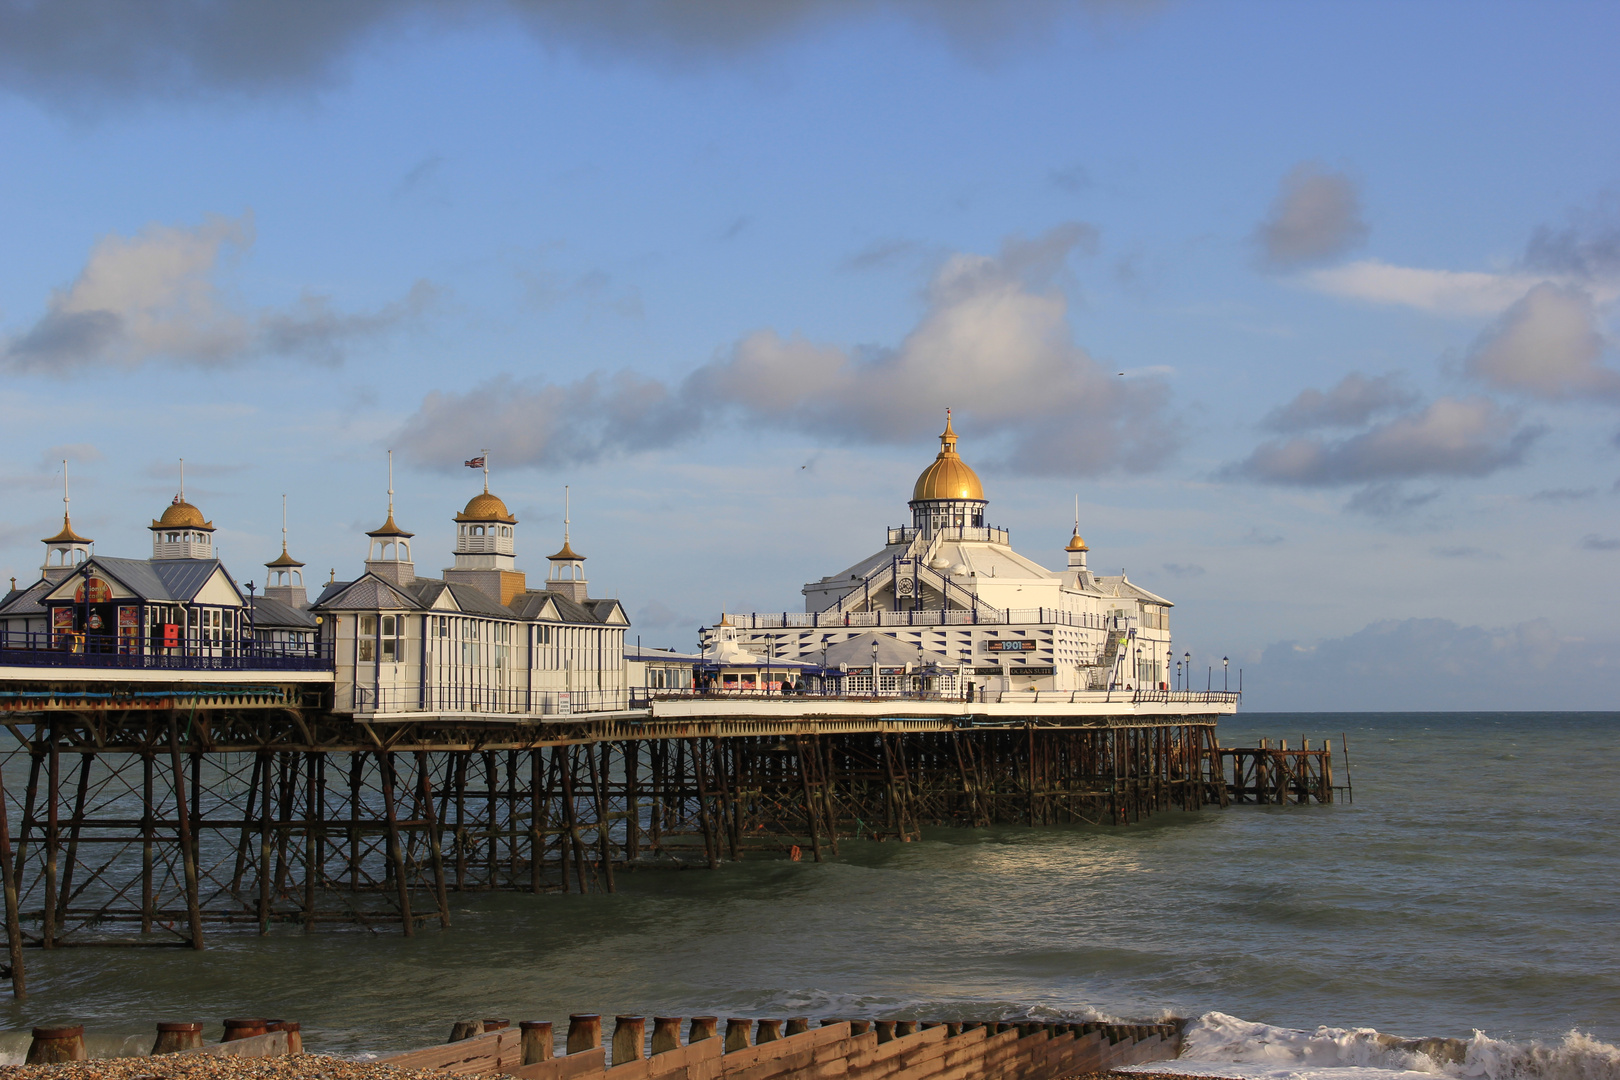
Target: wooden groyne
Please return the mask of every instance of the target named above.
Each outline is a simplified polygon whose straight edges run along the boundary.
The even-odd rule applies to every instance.
[[[457,1042],[385,1058],[381,1062],[409,1070],[429,1070],[455,1076],[507,1076],[528,1080],[783,1080],[988,1080],[993,1077],[1044,1080],[1177,1057],[1183,1022],[1137,1024],[1004,1022],[961,1023],[900,1020],[825,1020],[816,1028],[805,1017],[782,1020],[725,1019],[698,1016],[687,1021],[688,1039],[679,1039],[683,1018],[655,1017],[649,1033],[645,1016],[618,1016],[610,1044],[604,1044],[600,1015],[582,1014],[571,1017],[565,1055],[554,1056],[550,1023],[500,1029]]]

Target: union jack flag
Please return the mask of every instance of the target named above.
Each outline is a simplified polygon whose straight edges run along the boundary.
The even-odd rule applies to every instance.
[[[479,456],[465,461],[465,466],[470,468],[479,469],[484,468],[487,459],[483,456]]]

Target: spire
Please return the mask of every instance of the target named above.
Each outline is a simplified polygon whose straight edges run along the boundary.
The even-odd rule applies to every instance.
[[[409,585],[415,578],[409,540],[414,534],[400,528],[394,520],[394,493],[392,450],[388,450],[388,517],[383,526],[367,534],[371,539],[366,565],[367,571],[398,586]]]
[[[54,581],[59,580],[90,557],[90,546],[93,541],[76,533],[71,526],[69,509],[70,503],[68,471],[68,461],[63,459],[63,500],[64,506],[63,527],[59,533],[42,541],[47,547],[45,562],[41,569],[46,579]]]
[[[952,425],[952,410],[947,406],[945,428],[940,437],[942,453],[955,453],[955,445],[957,441],[957,436]]]
[[[183,457],[179,459],[179,499],[181,503],[185,502],[184,483],[184,460]]]
[[[483,473],[484,493],[489,494],[489,471],[488,462],[489,450],[486,448],[480,451],[481,457],[483,464],[482,469]]]
[[[585,557],[571,549],[571,486],[565,485],[564,545],[558,552],[547,557],[550,564],[547,585],[548,590],[562,593],[578,603],[587,598],[587,585],[583,565]]]

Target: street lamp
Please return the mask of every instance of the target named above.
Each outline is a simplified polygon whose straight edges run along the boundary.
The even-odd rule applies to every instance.
[[[1172,660],[1173,662],[1173,649],[1167,651],[1167,658],[1165,670],[1165,674],[1168,676],[1170,671]],[[1164,681],[1168,684],[1168,678]]]
[[[879,684],[878,680],[879,676],[878,665],[878,643],[875,636],[871,646],[872,664],[872,688],[873,696],[877,696]]]
[[[1223,655],[1223,692],[1229,692],[1229,658]]]

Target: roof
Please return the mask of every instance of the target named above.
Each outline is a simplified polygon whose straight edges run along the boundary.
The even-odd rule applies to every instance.
[[[170,506],[165,509],[160,519],[153,520],[150,528],[154,530],[165,528],[194,528],[206,531],[213,531],[214,527],[212,523],[205,520],[201,512],[193,505],[183,500],[182,496],[176,495],[173,499]]]
[[[371,574],[367,573],[353,582],[328,587],[317,600],[314,606],[334,610],[385,610],[414,609],[420,606],[415,597]]]
[[[518,521],[510,512],[502,500],[486,490],[470,499],[464,510],[456,515],[454,520],[458,522],[485,522],[494,521],[513,525]]]
[[[334,580],[329,582],[324,586],[322,591],[311,605],[312,608],[321,606],[330,598],[339,595],[353,583],[349,581],[338,581]]]
[[[271,597],[258,596],[251,599],[250,606],[254,628],[282,628],[312,630],[317,626],[316,615]]]
[[[873,643],[877,645],[877,662],[879,666],[897,667],[907,665],[933,665],[945,667],[959,667],[961,663],[941,653],[924,650],[917,646],[901,641],[892,635],[868,632],[831,646],[826,651],[826,666],[835,668],[841,664],[854,668],[871,665],[873,661]]]
[[[565,542],[562,548],[556,553],[547,557],[549,561],[584,561],[586,557],[573,551],[568,540],[565,537]]]
[[[574,601],[562,593],[545,590],[530,590],[516,596],[510,606],[511,611],[521,618],[529,620],[584,624],[599,624],[603,621],[592,608]],[[591,604],[602,603],[591,600]]]
[[[76,534],[71,525],[69,516],[65,511],[62,530],[57,534],[42,541],[47,544],[73,543],[89,544],[94,542],[90,539]]]
[[[1121,575],[1098,576],[1094,578],[1101,592],[1105,595],[1123,598],[1143,600],[1153,603],[1169,606],[1175,606],[1172,602],[1129,581],[1123,573]]]
[[[702,662],[705,658],[699,654],[688,654],[650,647],[639,647],[632,644],[625,646],[624,654],[627,662],[690,664]]]
[[[0,602],[0,616],[14,616],[42,615],[47,612],[40,602],[54,583],[42,578],[31,585],[21,589],[10,590]]]
[[[380,528],[366,534],[371,537],[379,537],[392,536],[408,538],[415,535],[402,529],[395,523],[391,508],[386,521]]]
[[[263,565],[269,568],[300,567],[306,565],[291,557],[284,543],[283,549],[280,555],[274,560]]]
[[[918,478],[914,487],[912,501],[937,500],[974,500],[983,501],[985,497],[982,485],[975,472],[961,460],[956,451],[957,437],[952,426],[949,410],[947,410],[946,427],[940,436],[941,448],[934,462],[927,467]]]
[[[177,559],[143,560],[94,556],[82,566],[93,566],[103,574],[116,580],[144,601],[186,602],[191,601],[222,565],[218,559]],[[225,576],[240,597],[241,593],[227,572]]]

